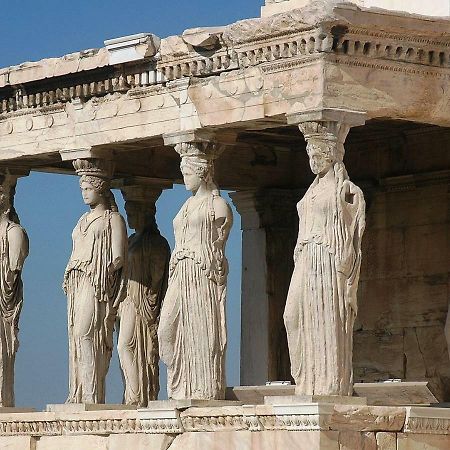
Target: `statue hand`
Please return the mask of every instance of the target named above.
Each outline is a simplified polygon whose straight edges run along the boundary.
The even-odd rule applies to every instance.
[[[296,263],[299,256],[302,250],[302,246],[299,244],[298,243],[295,247],[293,256],[294,262],[295,263]]]
[[[116,271],[122,266],[122,262],[121,258],[117,257],[112,263],[109,264],[107,271],[108,269],[108,276],[113,276]]]

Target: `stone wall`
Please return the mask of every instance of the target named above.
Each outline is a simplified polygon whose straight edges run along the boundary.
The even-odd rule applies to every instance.
[[[0,413],[0,448],[11,450],[120,450],[124,449],[183,450],[286,450],[291,449],[326,450],[447,450],[450,446],[450,416],[447,409],[435,408],[407,408],[354,405],[311,404],[277,406],[261,405],[214,407],[169,408],[156,410],[152,409],[133,411],[90,411],[75,413]]]
[[[428,133],[408,134],[404,133],[402,140],[388,139],[383,143],[378,142],[375,148],[369,144],[362,154],[370,155],[366,161],[366,174],[368,178],[377,176],[380,184],[372,193],[368,192],[367,227],[363,244],[363,261],[359,292],[359,310],[355,331],[354,365],[356,382],[366,382],[398,378],[411,381],[428,380],[432,381],[441,399],[449,398],[450,364],[445,333],[445,326],[450,296],[449,286],[450,274],[450,172],[441,169],[450,166],[450,162],[438,155],[439,149],[448,147],[448,138]],[[356,156],[349,153],[350,165],[357,165]],[[416,175],[405,175],[409,172]]]

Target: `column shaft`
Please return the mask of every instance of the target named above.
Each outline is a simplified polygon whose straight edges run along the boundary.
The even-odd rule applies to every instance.
[[[295,204],[300,194],[295,190],[268,189],[259,191],[243,191],[232,194],[233,201],[241,215],[242,221],[242,287],[241,310],[241,385],[262,385],[267,381],[290,380],[289,357],[286,336],[283,320],[283,314],[289,283],[293,268],[293,252],[297,231]]]

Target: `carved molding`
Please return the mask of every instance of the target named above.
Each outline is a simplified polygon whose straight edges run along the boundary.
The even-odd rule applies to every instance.
[[[450,435],[450,414],[447,408],[436,408],[414,407],[409,407],[407,408],[404,430],[405,433],[412,433],[446,435]]]
[[[60,434],[68,435],[93,434],[113,434],[134,433],[138,433],[142,431],[141,423],[137,419],[127,418],[121,419],[91,420],[62,420],[57,422],[61,432]]]
[[[185,432],[202,431],[207,431],[211,432],[220,431],[231,431],[248,430],[249,427],[242,415],[200,416],[193,416],[190,415],[180,418]]]
[[[318,28],[295,34],[281,35],[275,34],[269,38],[253,41],[215,52],[211,57],[200,57],[196,52],[178,59],[158,63],[158,68],[169,81],[183,77],[211,75],[225,71],[250,67],[277,60],[301,56],[309,56],[331,50],[332,36],[323,33]]]
[[[206,57],[193,50],[178,56],[169,55],[169,60],[163,58],[155,64],[138,64],[117,69],[113,74],[101,77],[96,71],[92,73],[92,81],[67,86],[57,85],[61,81],[55,81],[55,88],[40,92],[26,92],[27,84],[9,91],[6,97],[0,97],[0,120],[16,112],[28,113],[28,109],[45,113],[51,108],[62,110],[66,102],[82,101],[115,93],[123,94],[129,92],[131,96],[137,98],[155,93],[154,87],[164,85],[168,82],[193,77],[203,77],[259,65],[265,74],[302,66],[310,63],[319,57],[328,55],[334,63],[441,78],[450,76],[450,42],[442,39],[410,34],[376,31],[359,27],[346,28],[341,36],[337,37],[331,29],[332,25],[340,26],[336,23],[327,25],[327,30],[320,26],[288,33],[276,31],[258,38],[232,42]]]
[[[400,72],[413,75],[433,77],[442,79],[443,78],[447,79],[450,78],[450,71],[447,69],[438,67],[431,69],[426,66],[421,66],[417,65],[413,66],[406,66],[397,62],[386,62],[383,64],[375,61],[373,62],[367,59],[343,56],[345,57],[335,57],[334,62],[339,65],[344,65],[356,67],[360,67],[393,72]]]
[[[318,415],[296,415],[291,414],[287,415],[263,416],[259,418],[264,429],[267,430],[276,430],[299,431],[328,430],[330,429],[328,424],[329,420],[328,416]]]
[[[386,431],[401,432],[405,423],[406,409],[411,410],[406,421],[405,431],[442,434],[450,434],[450,413],[442,409],[428,408],[381,407],[323,404],[288,404],[279,406],[263,405],[253,406],[249,405],[243,406],[177,409],[172,407],[165,409],[146,409],[130,411],[109,410],[72,413],[50,413],[46,412],[22,413],[4,413],[0,415],[0,436],[25,435],[34,436],[55,435],[101,435],[135,433],[168,434],[180,434],[186,432],[207,432],[247,430],[252,431],[275,430],[300,431],[321,430]]]
[[[412,417],[407,419],[405,426],[405,432],[424,434],[433,434],[446,435],[450,434],[450,418],[432,418],[416,417]]]
[[[183,426],[179,418],[143,419],[141,417],[140,422],[141,430],[146,433],[153,434],[180,434],[184,432]]]
[[[92,98],[96,98],[103,97],[109,94],[116,94],[125,93],[134,88],[146,88],[153,85],[160,84],[165,81],[160,73],[153,67],[149,69],[148,64],[138,65],[131,69],[122,69],[111,76],[105,77],[99,80],[97,74],[92,74],[93,81],[80,84],[76,84],[64,87],[56,85],[54,89],[30,93],[26,92],[26,85],[15,90],[14,95],[6,98],[0,98],[0,120],[6,116],[18,111],[29,113],[36,113],[36,111],[43,113],[58,111],[64,109],[64,103],[79,101],[84,102]]]
[[[0,421],[0,436],[30,435],[40,436],[47,435],[61,435],[61,425],[58,421],[44,420],[42,421],[20,420],[14,421]]]

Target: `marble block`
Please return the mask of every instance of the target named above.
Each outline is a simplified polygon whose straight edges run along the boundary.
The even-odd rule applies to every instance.
[[[63,404],[47,404],[45,411],[48,412],[69,413],[76,412],[95,411],[112,410],[136,410],[137,406],[133,405],[113,404],[102,404],[80,403],[67,403]]]
[[[430,16],[446,16],[450,15],[450,2],[447,0],[434,0],[431,2],[424,2],[420,0],[352,0],[351,2],[360,7],[373,8],[371,7],[389,10],[399,11]],[[293,9],[306,7],[311,4],[315,3],[314,0],[267,0],[261,10],[261,17],[267,17],[276,14],[282,13]],[[335,3],[339,3],[337,0]]]
[[[36,412],[36,410],[35,408],[7,407],[0,407],[0,414],[19,413],[25,413]]]
[[[176,409],[185,409],[193,407],[214,407],[231,406],[235,406],[242,405],[242,402],[233,400],[207,400],[189,399],[184,400],[158,400],[149,402],[148,407],[140,410],[140,411],[149,410],[155,410]]]
[[[246,404],[263,404],[265,397],[278,396],[285,396],[294,395],[295,391],[295,385],[288,385],[278,384],[276,385],[248,386],[242,386],[228,387],[226,393],[226,400],[235,400],[240,401]]]
[[[430,383],[426,382],[395,382],[373,383],[356,383],[354,386],[355,393],[359,395],[367,398],[368,403],[372,405],[398,406],[422,405],[427,406],[440,403],[431,390]]]
[[[287,396],[270,396],[264,397],[264,403],[276,406],[283,405],[296,405],[315,404],[322,405],[320,404],[341,405],[367,405],[367,399],[362,397],[338,396],[305,395],[291,395]]]
[[[36,439],[31,436],[0,436],[0,448],[3,450],[36,450]]]

